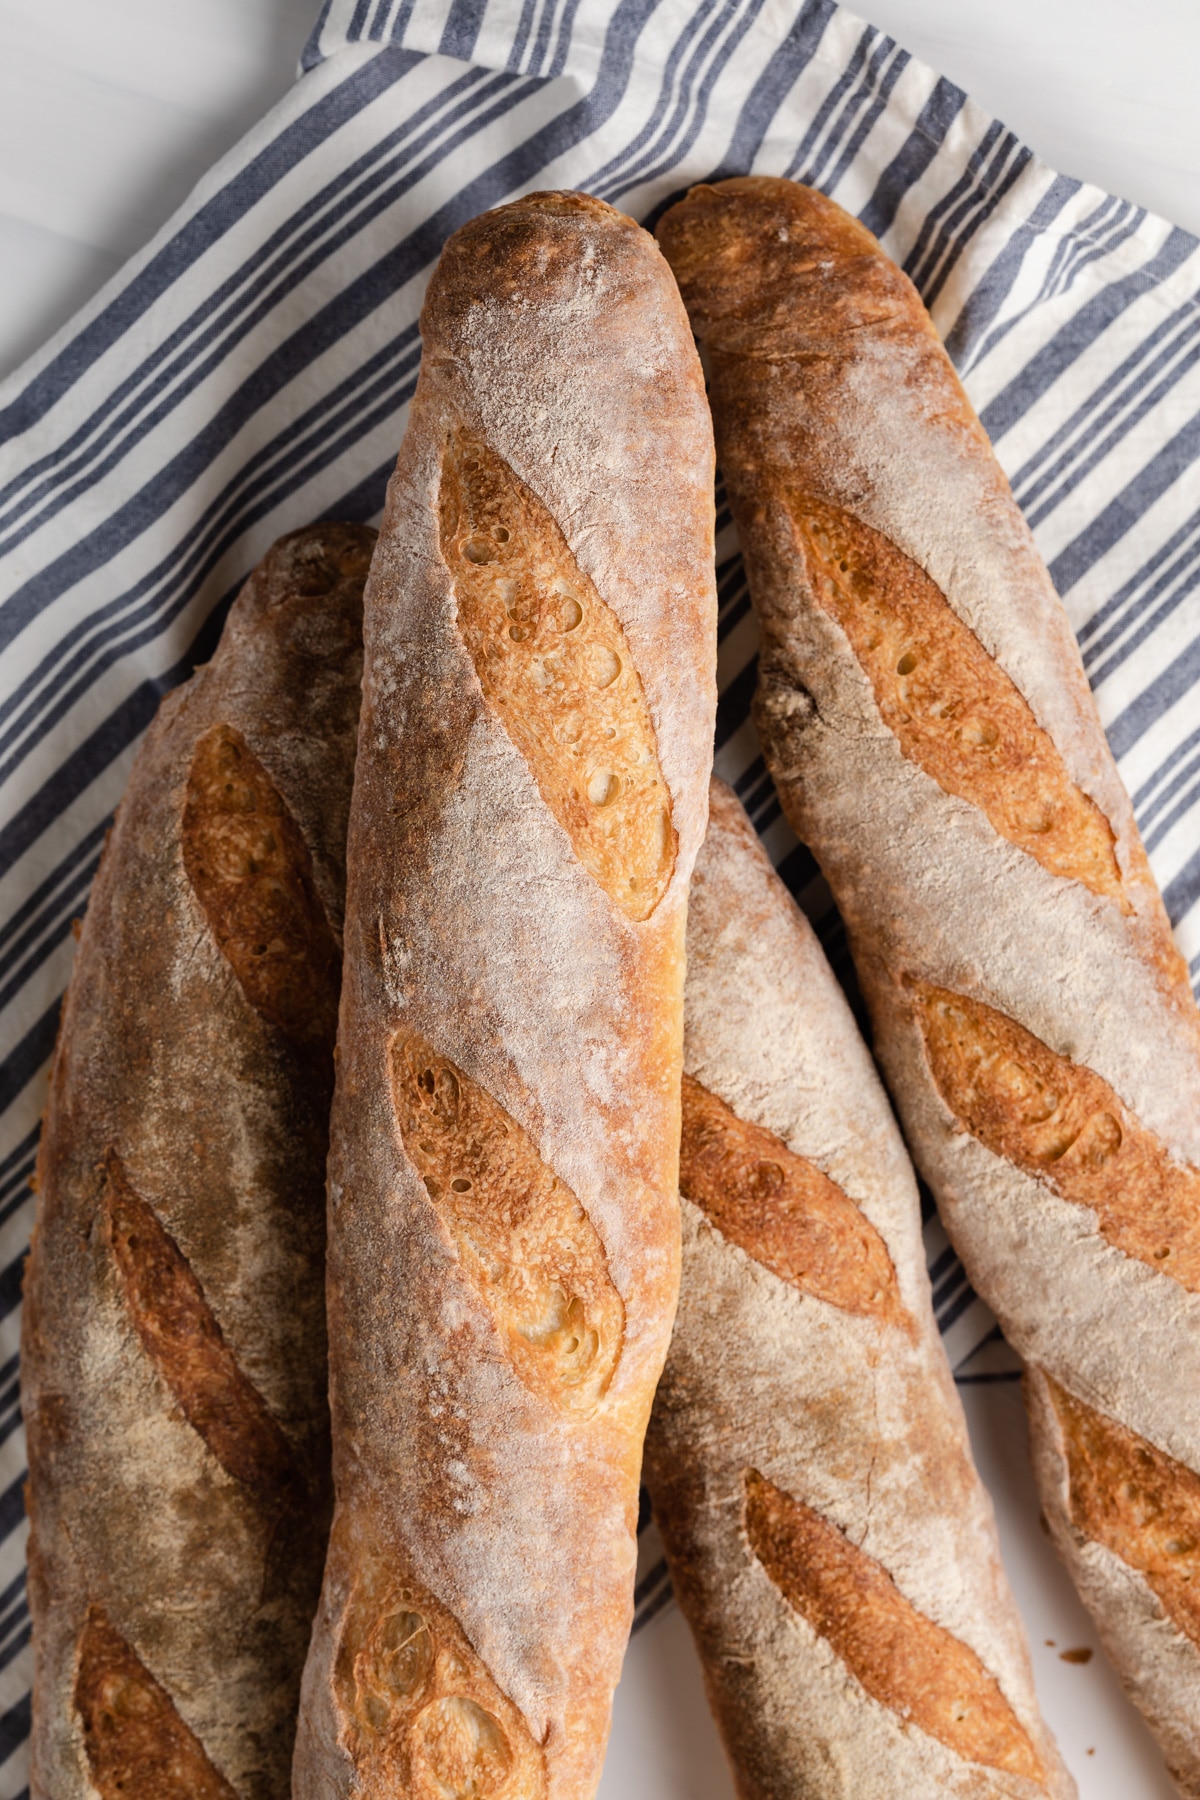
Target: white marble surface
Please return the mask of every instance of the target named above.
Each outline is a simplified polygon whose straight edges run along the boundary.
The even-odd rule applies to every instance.
[[[71,315],[169,215],[198,177],[287,87],[317,5],[314,0],[0,0],[0,375],[13,368]],[[917,55],[962,85],[1058,169],[1090,179],[1200,232],[1200,111],[1192,91],[1200,57],[1200,0],[909,0],[868,0],[866,13]],[[1169,1800],[1173,1790],[1145,1732],[1098,1653],[1086,1667],[1060,1661],[1060,1649],[1095,1644],[1094,1635],[1037,1527],[1017,1391],[1011,1387],[967,1390],[968,1412],[982,1472],[996,1497],[1007,1562],[1030,1632],[1042,1701],[1086,1800]],[[731,1800],[732,1788],[703,1705],[698,1669],[678,1611],[660,1613],[633,1644],[623,1682],[600,1800]]]

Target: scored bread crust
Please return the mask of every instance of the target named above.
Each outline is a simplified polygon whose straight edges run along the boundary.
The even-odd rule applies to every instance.
[[[685,890],[704,825],[716,694],[711,429],[687,319],[655,242],[624,216],[583,194],[536,195],[473,221],[447,243],[424,304],[422,370],[368,586],[362,739],[352,809],[346,963],[331,1146],[329,1304],[336,1514],[323,1594],[305,1679],[295,1769],[296,1800],[373,1791],[583,1800],[595,1789],[631,1612],[638,1474],[645,1422],[668,1339],[678,1280],[677,1172]]]
[[[971,1463],[962,1414],[932,1315],[915,1183],[893,1118],[848,1006],[807,922],[780,882],[732,790],[713,780],[707,836],[694,873],[689,907],[685,999],[685,1072],[744,1122],[763,1128],[837,1184],[880,1235],[892,1264],[902,1312],[856,1310],[850,1287],[835,1302],[815,1291],[802,1266],[788,1281],[768,1266],[751,1237],[734,1242],[690,1196],[687,1108],[683,1160],[683,1271],[676,1327],[648,1433],[645,1470],[677,1594],[692,1626],[740,1795],[759,1800],[842,1800],[842,1796],[1071,1796],[1076,1791],[1038,1714],[1021,1627],[1000,1564],[991,1506]],[[939,1683],[915,1663],[920,1620],[909,1619],[897,1645],[885,1643],[886,1620],[870,1601],[860,1629],[877,1641],[877,1662],[856,1670],[772,1579],[747,1533],[746,1479],[750,1470],[811,1510],[891,1575],[906,1604],[978,1657],[1003,1722],[994,1767],[972,1754],[969,1736],[950,1743],[922,1727],[923,1704]],[[970,1733],[970,1704],[954,1733]]]
[[[138,754],[92,890],[59,1032],[39,1155],[37,1225],[25,1283],[21,1398],[29,1445],[30,1587],[35,1665],[31,1790],[41,1800],[171,1800],[177,1794],[280,1800],[288,1794],[299,1681],[318,1592],[330,1503],[323,1271],[324,1183],[347,824],[357,729],[363,592],[374,532],[329,523],[280,540],[236,597],[213,661],[165,699]]]
[[[756,720],[786,813],[820,860],[846,922],[880,1057],[909,1141],[969,1275],[1024,1358],[1077,1400],[1191,1471],[1200,1470],[1200,1412],[1190,1399],[1200,1375],[1200,1298],[1188,1268],[1200,1180],[1200,1020],[1060,603],[1006,482],[914,289],[866,231],[825,197],[785,181],[753,179],[696,190],[658,228],[709,360],[718,447],[763,636]],[[1040,1404],[1030,1410],[1045,1515],[1129,1689],[1149,1720],[1185,1793],[1200,1793],[1200,1696],[1195,1645],[1158,1603],[1138,1570],[1089,1545],[1072,1502],[1062,1444]],[[1190,1580],[1195,1547],[1181,1541],[1174,1552]],[[1183,1211],[1155,1249],[1155,1221]],[[1140,1610],[1126,1603],[1130,1581],[1143,1593]]]

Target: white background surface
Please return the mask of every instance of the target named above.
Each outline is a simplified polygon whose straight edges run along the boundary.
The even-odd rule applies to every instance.
[[[312,0],[0,0],[0,375],[7,373],[59,326],[162,224],[198,177],[287,87],[318,4]],[[1200,110],[1194,90],[1200,63],[1200,0],[867,0],[868,17],[1002,118],[1053,166],[1135,200],[1200,233]],[[1168,1800],[1173,1792],[1149,1740],[1098,1653],[1086,1667],[1060,1661],[1060,1649],[1095,1644],[1095,1637],[1037,1525],[1016,1388],[965,1391],[977,1456],[998,1504],[1007,1563],[1029,1629],[1041,1699],[1085,1800]],[[703,1705],[697,1666],[677,1610],[663,1612],[633,1641],[600,1800],[730,1800],[733,1791]]]

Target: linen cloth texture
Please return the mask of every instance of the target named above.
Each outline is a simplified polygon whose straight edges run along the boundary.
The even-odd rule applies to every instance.
[[[1046,168],[1004,127],[882,33],[824,0],[395,0],[328,0],[310,39],[294,90],[199,186],[185,207],[71,324],[0,388],[0,1511],[0,1800],[25,1793],[30,1666],[24,1585],[23,1448],[17,1385],[21,1270],[34,1210],[28,1185],[72,936],[136,747],[162,696],[210,654],[235,589],[277,535],[320,517],[376,519],[416,381],[423,288],[446,236],[474,214],[538,187],[585,188],[649,223],[693,182],[751,172],[787,175],[820,187],[862,218],[916,282],[964,379],[1062,594],[1193,979],[1200,963],[1200,252],[1193,237],[1131,204]],[[734,533],[718,487],[720,612],[718,772],[732,782],[841,970],[846,948],[812,861],[784,825],[748,719],[757,643]],[[936,1308],[960,1380],[1001,1376],[1014,1366],[932,1217],[926,1227]],[[641,1584],[640,1618],[662,1605],[662,1580]]]

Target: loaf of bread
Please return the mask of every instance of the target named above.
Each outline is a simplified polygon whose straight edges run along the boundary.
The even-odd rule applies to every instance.
[[[295,1776],[296,1800],[363,1794],[493,1800],[587,1800],[597,1782],[632,1605],[638,1478],[643,1435],[675,1308],[679,1249],[677,1178],[686,888],[704,825],[715,706],[712,438],[699,362],[671,274],[649,235],[600,201],[568,193],[534,195],[470,222],[446,245],[424,304],[422,370],[367,589],[363,727],[351,819],[345,979],[331,1140],[329,1312],[336,1508],[323,1594],[304,1684]]]
[[[786,813],[820,861],[846,921],[881,1060],[908,1139],[971,1279],[1027,1362],[1036,1471],[1047,1522],[1128,1688],[1153,1727],[1182,1792],[1200,1794],[1200,1483],[1200,1020],[1060,603],[1005,480],[915,291],[866,230],[824,197],[785,181],[757,179],[698,189],[663,219],[660,234],[709,357],[719,450],[763,636],[756,720]]]
[[[345,848],[359,705],[362,593],[375,533],[355,525],[321,525],[280,540],[239,593],[213,661],[165,700],[139,752],[92,891],[60,1029],[39,1156],[37,1226],[25,1284],[21,1397],[29,1445],[30,1589],[35,1655],[31,1795],[47,1800],[286,1800],[302,1667],[318,1595],[330,1506],[323,1276],[325,1163],[339,984]]]
[[[846,1001],[810,927],[775,874],[732,790],[713,781],[708,832],[693,876],[688,917],[682,1148],[683,1258],[679,1312],[648,1435],[645,1472],[678,1598],[696,1637],[711,1700],[743,1800],[923,1800],[1075,1794],[1038,1713],[1022,1631],[1000,1564],[990,1503],[971,1464],[963,1418],[932,1314],[916,1186],[896,1125]]]

